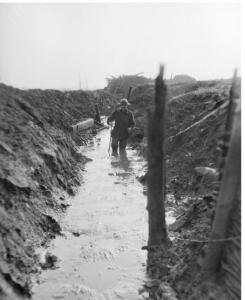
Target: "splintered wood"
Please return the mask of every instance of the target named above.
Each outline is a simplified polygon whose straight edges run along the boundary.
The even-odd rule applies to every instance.
[[[164,120],[165,122],[166,93],[166,86],[163,80],[163,68],[161,65],[160,73],[155,82],[155,108],[154,113],[148,112],[148,151],[147,155],[148,161],[148,174],[147,178],[148,196],[148,201],[147,208],[149,216],[149,232],[148,247],[150,247],[165,244],[167,239],[167,234],[165,218],[165,210],[164,206],[165,194],[165,176],[166,170],[164,156],[164,149],[165,127]]]

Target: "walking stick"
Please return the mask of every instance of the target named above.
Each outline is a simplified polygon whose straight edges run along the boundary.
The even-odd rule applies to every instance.
[[[109,156],[110,154],[111,139],[112,127],[112,126],[111,124],[110,127],[110,138],[108,150]]]

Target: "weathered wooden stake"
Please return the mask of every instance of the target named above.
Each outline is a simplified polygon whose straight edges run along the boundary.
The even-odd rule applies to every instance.
[[[163,66],[160,66],[160,72],[155,81],[155,108],[154,113],[148,112],[148,132],[147,136],[148,140],[147,156],[148,160],[148,174],[147,178],[148,194],[148,202],[147,207],[149,218],[149,232],[148,247],[161,245],[166,243],[167,239],[167,234],[165,218],[165,210],[164,206],[165,196],[165,176],[166,170],[164,156],[165,121],[166,94],[167,92],[166,86],[163,80]]]
[[[237,191],[241,177],[241,114],[240,99],[236,99],[237,101],[237,105],[236,110],[234,116],[234,120],[232,128],[231,137],[228,153],[226,160],[219,196],[218,195],[215,217],[213,224],[211,236],[211,240],[221,240],[226,238],[227,231],[233,208],[234,208],[234,203],[236,199]],[[218,269],[221,260],[223,247],[224,247],[224,242],[211,242],[208,246],[206,258],[203,265],[203,271],[204,275],[209,276],[214,274]],[[231,88],[234,89],[234,86]]]

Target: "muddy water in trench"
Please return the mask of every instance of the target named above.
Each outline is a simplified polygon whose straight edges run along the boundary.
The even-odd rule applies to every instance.
[[[69,300],[112,299],[141,299],[138,292],[146,276],[145,272],[146,266],[146,252],[140,249],[147,241],[147,225],[146,198],[142,193],[143,189],[141,184],[137,181],[136,177],[142,169],[145,161],[132,150],[127,150],[127,157],[114,157],[108,155],[109,131],[104,129],[94,139],[91,144],[80,150],[93,160],[86,165],[83,183],[76,197],[71,200],[71,206],[60,223],[65,236],[56,238],[51,244],[48,251],[57,256],[59,260],[57,269],[45,271],[40,275],[40,283],[34,286],[34,300],[65,299]],[[72,232],[78,232],[80,236],[74,236]]]

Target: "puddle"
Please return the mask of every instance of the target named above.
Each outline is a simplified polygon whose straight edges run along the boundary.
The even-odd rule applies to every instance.
[[[43,271],[39,279],[39,284],[35,284],[33,289],[34,293],[33,300],[65,299],[69,300],[120,299],[141,299],[138,292],[146,276],[146,251],[142,251],[141,247],[147,244],[147,233],[148,227],[147,222],[146,197],[143,193],[143,188],[136,178],[145,165],[145,161],[132,150],[127,150],[127,156],[112,157],[108,155],[109,135],[109,130],[104,130],[99,133],[90,144],[80,150],[93,161],[87,163],[84,174],[83,183],[76,197],[71,199],[72,206],[68,208],[67,212],[61,223],[62,230],[65,235],[56,238],[47,250],[58,257],[58,269]]]
[[[138,292],[146,278],[146,266],[147,252],[140,249],[147,244],[148,234],[148,224],[146,206],[146,197],[143,193],[143,187],[136,178],[142,172],[146,163],[144,159],[138,156],[135,150],[127,150],[127,155],[115,157],[108,154],[109,136],[109,130],[103,130],[87,146],[81,148],[82,153],[93,160],[88,162],[83,173],[83,183],[76,197],[71,199],[71,205],[61,223],[62,231],[65,236],[57,236],[46,251],[58,257],[57,269],[43,271],[33,289],[33,300],[63,299],[68,300],[115,300],[119,299],[131,300],[142,299]],[[168,225],[175,221],[174,213],[171,208],[166,210],[166,221]]]

